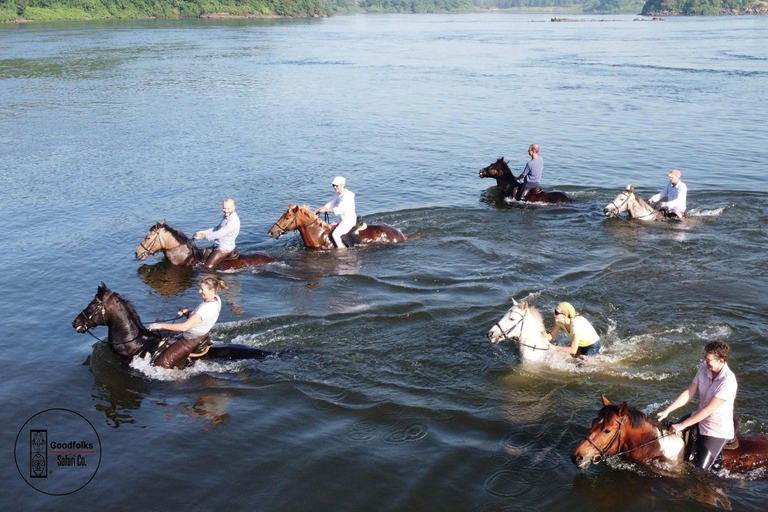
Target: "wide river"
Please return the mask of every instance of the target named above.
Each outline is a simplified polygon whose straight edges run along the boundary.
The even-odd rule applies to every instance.
[[[707,341],[723,339],[734,348],[730,364],[740,382],[736,410],[743,433],[768,432],[768,172],[768,17],[667,18],[665,22],[633,22],[633,16],[583,18],[605,22],[550,23],[548,14],[476,14],[468,15],[362,15],[313,20],[36,23],[0,26],[0,213],[3,229],[0,257],[3,322],[0,429],[4,510],[208,510],[311,511],[699,510],[717,503],[739,510],[764,510],[768,482],[760,472],[741,477],[660,476],[617,461],[578,470],[569,459],[600,407],[600,394],[653,414],[674,399],[692,380]],[[132,254],[152,224],[163,220],[188,234],[217,224],[223,198],[235,198],[242,223],[240,250],[272,253],[280,261],[254,270],[222,274],[224,308],[212,335],[217,343],[237,342],[268,350],[293,347],[294,355],[259,362],[199,363],[183,371],[153,370],[140,362],[124,363],[102,343],[74,331],[71,320],[89,303],[101,281],[134,303],[145,324],[198,304],[198,273],[173,270],[158,255],[140,263]],[[91,422],[101,441],[101,464],[90,484],[67,496],[46,496],[25,483],[28,462],[11,460],[17,435],[30,417],[51,407],[72,410]],[[341,173],[357,196],[358,214],[399,227],[410,239],[396,246],[333,253],[308,251],[296,234],[272,241],[266,233],[291,202],[318,207],[332,198],[331,179]],[[514,342],[491,346],[485,334],[510,306],[511,297],[541,309],[549,329],[555,304],[570,300],[602,335],[604,352],[588,362],[556,357],[541,365],[521,362]],[[569,192],[576,202],[566,206],[515,205],[494,200],[494,182],[478,179],[478,170],[502,155],[520,173],[530,142],[541,144],[545,188]],[[606,219],[602,208],[630,183],[646,198],[662,188],[672,167],[679,167],[689,188],[690,220],[677,226]]]

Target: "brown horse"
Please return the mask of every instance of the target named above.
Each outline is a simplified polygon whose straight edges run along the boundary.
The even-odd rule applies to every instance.
[[[516,180],[509,167],[507,162],[502,157],[493,163],[479,171],[479,178],[494,178],[497,182],[497,189],[503,198],[514,198],[518,188],[522,183]],[[527,202],[538,202],[558,204],[563,204],[572,203],[574,199],[562,192],[544,192],[541,188],[537,188],[530,191],[526,196],[524,200]]]
[[[135,258],[143,261],[149,256],[162,250],[167,260],[172,264],[177,266],[192,267],[205,262],[208,253],[197,248],[193,241],[181,232],[171,227],[164,222],[157,222],[149,231],[135,251]],[[245,267],[262,265],[276,261],[274,257],[262,253],[241,254],[234,259],[226,259],[217,266],[217,270],[227,270],[240,269]]]
[[[133,304],[107,288],[105,284],[101,283],[93,300],[73,320],[72,325],[78,333],[85,333],[98,326],[108,326],[107,343],[123,358],[130,359],[136,356],[144,357],[146,355],[152,357],[152,364],[155,365],[155,353],[160,347],[161,337],[157,332],[147,330],[142,323]],[[200,358],[233,360],[240,359],[263,359],[271,355],[279,355],[283,352],[270,352],[243,345],[224,343],[211,345]]]
[[[267,235],[271,238],[276,239],[287,233],[298,229],[306,246],[315,249],[334,249],[335,245],[331,237],[331,233],[336,224],[330,225],[321,220],[319,216],[305,206],[293,205],[289,203],[287,210],[272,227]],[[369,225],[357,232],[360,238],[359,245],[395,243],[404,241],[406,238],[401,231],[385,224],[379,225]]]
[[[584,440],[579,443],[571,458],[575,465],[583,470],[605,458],[618,456],[645,465],[656,461],[677,463],[683,461],[685,444],[681,433],[670,433],[657,423],[650,420],[646,415],[624,403],[619,406],[611,404],[606,397],[602,396],[603,406],[592,423],[591,429]],[[742,473],[768,466],[768,435],[759,434],[737,436],[738,442],[731,450],[728,445],[722,452],[722,468],[732,473]]]

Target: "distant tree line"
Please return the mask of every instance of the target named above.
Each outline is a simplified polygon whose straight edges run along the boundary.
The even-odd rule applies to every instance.
[[[643,5],[642,14],[649,15],[716,15],[726,13],[745,13],[750,12],[764,14],[768,13],[768,1],[762,0],[649,0]]]
[[[332,10],[326,0],[0,0],[0,20],[4,21],[17,19],[40,20],[65,19],[132,19],[154,17],[162,18],[197,17],[207,14],[225,13],[233,15],[318,16],[325,16],[331,14]]]

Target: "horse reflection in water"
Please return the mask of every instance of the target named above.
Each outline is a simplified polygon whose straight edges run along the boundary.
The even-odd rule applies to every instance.
[[[580,442],[571,457],[574,464],[582,470],[609,457],[619,457],[644,465],[659,462],[666,462],[676,466],[683,462],[685,447],[682,433],[672,433],[656,422],[650,420],[646,415],[624,403],[614,406],[606,397],[601,396],[603,405],[584,440]],[[722,468],[731,473],[745,473],[768,466],[768,436],[763,434],[737,435],[738,443],[731,449],[727,446],[722,453]]]
[[[154,356],[161,342],[161,337],[155,332],[147,330],[143,325],[133,305],[118,294],[111,291],[103,283],[98,287],[96,295],[86,308],[75,317],[72,324],[78,333],[84,333],[98,326],[106,325],[108,329],[107,343],[123,358],[129,359],[135,356]],[[245,345],[227,344],[213,344],[201,358],[230,360],[247,359],[263,359],[271,355],[279,355],[280,353],[260,350]]]
[[[298,229],[305,244],[308,248],[326,250],[335,248],[335,244],[331,238],[331,233],[336,225],[330,225],[325,222],[316,214],[305,206],[293,205],[289,203],[287,211],[277,220],[268,233],[269,238],[277,239],[290,232]],[[405,241],[406,238],[400,230],[385,224],[375,225],[371,224],[356,232],[355,245],[389,244]],[[342,235],[342,240],[351,235]]]
[[[496,178],[498,193],[504,198],[514,198],[519,187],[522,186],[522,182],[516,180],[506,161],[502,157],[488,166],[479,170],[479,178]],[[568,195],[562,192],[544,192],[540,187],[530,191],[523,200],[527,202],[537,202],[557,204],[565,204],[572,203],[573,199]]]
[[[627,212],[630,218],[643,221],[662,221],[666,220],[675,221],[683,220],[675,215],[665,215],[665,210],[655,210],[653,207],[634,192],[634,187],[629,185],[624,189],[604,208],[604,214],[608,217],[618,217],[622,213]]]
[[[168,260],[161,260],[156,263],[151,265],[142,265],[136,270],[142,281],[153,289],[160,295],[164,297],[168,297],[176,295],[194,286],[198,282],[196,272],[190,267],[184,267],[172,265]]]
[[[187,267],[201,265],[205,262],[208,255],[207,251],[200,250],[189,237],[180,231],[171,227],[164,222],[159,222],[152,226],[135,251],[135,257],[142,261],[149,256],[162,250],[167,260],[173,265]],[[239,254],[232,258],[227,258],[217,266],[217,270],[234,270],[252,266],[264,265],[276,261],[274,257],[261,253],[253,253],[249,254]]]
[[[553,352],[558,352],[551,350],[546,329],[541,315],[538,309],[529,306],[528,302],[519,303],[513,298],[513,305],[502,318],[491,327],[487,334],[489,341],[493,344],[497,344],[503,340],[508,339],[517,341],[521,358],[528,361],[543,361]]]

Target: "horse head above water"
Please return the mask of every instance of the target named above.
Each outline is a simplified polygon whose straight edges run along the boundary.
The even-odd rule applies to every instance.
[[[162,251],[167,259],[172,265],[190,267],[204,263],[207,256],[206,252],[198,249],[193,240],[180,231],[171,227],[163,221],[152,226],[145,237],[134,252],[136,258],[142,261],[152,254]],[[262,265],[276,261],[274,257],[261,253],[239,254],[235,259],[226,259],[219,264],[217,270],[230,270],[253,266]]]
[[[491,178],[496,179],[498,192],[504,198],[514,198],[518,188],[522,183],[516,180],[507,163],[502,156],[500,158],[486,167],[479,170],[479,178]],[[544,192],[541,188],[533,190],[527,194],[524,200],[528,202],[538,202],[558,204],[565,204],[573,202],[572,198],[566,194],[561,192]]]
[[[598,412],[585,439],[581,441],[571,456],[573,463],[582,470],[609,457],[619,456],[631,461],[645,465],[655,462],[670,462],[676,465],[683,461],[685,447],[682,434],[670,432],[641,412],[625,404],[613,405],[605,396],[601,396],[603,406]],[[723,449],[723,468],[733,473],[742,473],[768,466],[768,435],[762,434],[738,435],[738,444],[732,449]]]
[[[325,222],[315,213],[306,206],[293,205],[288,202],[288,209],[273,225],[268,234],[269,238],[278,239],[291,231],[298,230],[306,246],[315,249],[334,249],[335,245],[331,237],[331,233],[335,225],[330,225]],[[396,243],[404,241],[406,238],[399,229],[384,224],[374,225],[369,223],[365,229],[359,229],[360,245]]]
[[[627,185],[626,189],[622,190],[604,209],[604,214],[608,217],[617,217],[624,212],[628,212],[630,218],[646,221],[651,220],[657,221],[664,220],[664,216],[662,212],[655,209],[638,195],[634,191],[634,187]]]
[[[513,305],[502,318],[491,327],[487,334],[488,339],[493,344],[497,344],[504,339],[517,340],[521,358],[525,360],[540,361],[546,357],[550,349],[547,334],[542,317],[538,309],[529,306],[528,302],[519,303],[513,298]]]

